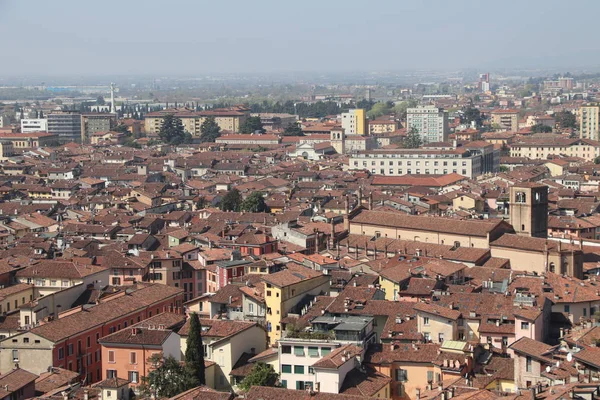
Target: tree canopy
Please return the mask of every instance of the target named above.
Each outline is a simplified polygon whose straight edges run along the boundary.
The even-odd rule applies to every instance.
[[[265,386],[274,387],[277,383],[279,376],[275,371],[272,366],[263,362],[258,362],[252,369],[251,371],[240,384],[240,388],[245,391],[249,390],[253,386]]]
[[[204,355],[203,342],[201,334],[201,324],[197,313],[191,313],[190,318],[190,322],[189,333],[186,342],[186,350],[185,354],[186,368],[188,368],[189,374],[195,378],[202,385],[206,384]]]
[[[568,111],[561,111],[556,113],[555,114],[555,120],[558,125],[562,128],[575,128],[577,127],[577,123],[575,115],[572,112]]]
[[[474,107],[469,107],[464,110],[462,117],[462,122],[467,124],[471,124],[471,122],[475,122],[476,126],[480,126],[482,123],[482,117],[479,109],[478,109]]]
[[[201,125],[200,129],[201,133],[200,138],[200,142],[204,143],[209,142],[214,142],[220,135],[220,126],[216,122],[215,118],[211,116],[205,119]]]
[[[99,105],[105,105],[105,100],[103,96],[98,96],[96,100],[96,104]]]
[[[262,193],[258,192],[253,192],[242,201],[240,208],[244,211],[257,213],[258,212],[270,212],[269,208],[266,204],[263,197]]]
[[[242,197],[238,189],[234,188],[225,194],[220,203],[220,207],[222,211],[239,211],[242,201]]]
[[[415,149],[421,147],[424,143],[424,142],[421,136],[418,132],[418,130],[414,127],[412,127],[408,132],[406,138],[405,138],[403,143],[405,148]]]
[[[258,131],[261,133],[265,132],[263,125],[259,116],[252,116],[248,117],[240,127],[240,133],[247,134],[254,133]]]
[[[291,123],[286,127],[285,128],[283,134],[285,136],[304,136],[302,129],[298,123]]]
[[[151,356],[147,361],[157,367],[149,372],[146,377],[142,377],[142,384],[139,390],[144,394],[149,395],[155,395],[162,398],[169,398],[181,393],[194,387],[199,384],[196,378],[188,373],[183,365],[172,356],[162,359],[163,355],[160,353]]]
[[[542,124],[537,124],[531,127],[531,132],[534,133],[548,133],[552,132],[552,128],[550,126]]]
[[[178,118],[171,114],[164,115],[161,127],[159,132],[159,136],[162,141],[169,144],[178,145],[184,143],[191,143],[192,139],[191,134],[187,133],[184,129],[183,124],[180,118]]]

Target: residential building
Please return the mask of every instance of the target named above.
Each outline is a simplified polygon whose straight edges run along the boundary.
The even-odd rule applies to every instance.
[[[99,132],[109,132],[117,126],[117,115],[110,113],[85,113],[81,115],[81,139],[82,143],[87,143],[93,134]]]
[[[21,133],[42,132],[47,132],[48,128],[48,120],[44,118],[38,118],[34,119],[21,119],[20,124],[21,122]]]
[[[587,161],[593,161],[596,157],[600,156],[600,142],[590,139],[583,138],[577,139],[568,138],[553,134],[537,134],[526,138],[522,138],[518,141],[510,144],[510,153],[511,157],[526,157],[530,159],[547,159],[551,156],[579,157]]]
[[[183,294],[179,289],[157,284],[150,284],[124,290],[99,301],[94,305],[82,305],[61,314],[43,324],[0,341],[0,372],[4,373],[12,369],[15,362],[28,371],[39,374],[46,371],[49,366],[64,368],[78,373],[80,377],[90,383],[102,381],[102,369],[101,348],[98,342],[100,338],[125,328],[162,312],[181,312]]]
[[[407,130],[415,129],[417,133],[421,136],[422,140],[427,143],[440,142],[447,142],[449,130],[448,123],[448,113],[441,108],[429,105],[427,106],[420,106],[407,109]]]
[[[555,364],[553,355],[557,350],[556,346],[552,346],[536,340],[524,337],[511,345],[510,348],[514,353],[514,379],[516,387],[525,389],[535,387],[542,382],[546,385],[547,379],[544,375],[546,367]]]
[[[465,147],[458,147],[454,149],[441,150],[433,149],[384,149],[360,151],[349,156],[349,170],[368,170],[373,174],[389,176],[412,175],[444,175],[454,173],[470,178],[474,178],[488,171],[484,169],[487,160],[491,159],[491,168],[499,163],[499,157],[493,150],[483,155],[472,151]]]
[[[244,354],[253,355],[258,354],[266,349],[267,337],[263,327],[254,322],[210,319],[201,319],[203,345],[205,361],[211,361],[215,363],[214,375],[206,378],[213,381],[215,390],[230,391],[234,383],[230,381],[230,373],[233,367]],[[185,353],[190,324],[189,319],[178,332],[181,338],[180,348],[182,357]]]
[[[173,357],[177,360],[181,360],[180,337],[173,329],[178,329],[185,323],[185,315],[166,312],[159,314],[127,328],[100,338],[102,366],[102,379],[120,378],[128,380],[132,389],[136,392],[144,378],[155,368],[150,359],[152,356]]]
[[[27,133],[0,133],[0,139],[3,141],[10,141],[14,149],[29,149],[48,146],[58,143],[58,136],[54,134],[43,132],[31,132]]]
[[[33,398],[35,397],[35,382],[38,376],[24,369],[20,369],[18,365],[13,369],[0,375],[0,397],[4,400],[23,400]]]
[[[236,106],[228,108],[199,111],[195,111],[187,109],[171,109],[154,112],[149,113],[145,115],[145,133],[157,135],[161,128],[163,116],[171,114],[181,119],[185,130],[190,133],[194,137],[198,137],[202,134],[200,129],[203,122],[209,117],[214,117],[216,122],[222,131],[239,132],[240,127],[245,121],[249,115],[249,110],[242,106]]]
[[[265,294],[267,330],[270,342],[272,343],[281,338],[282,331],[281,320],[286,317],[289,313],[298,313],[308,302],[310,298],[329,293],[330,277],[319,272],[294,263],[287,263],[287,269],[271,274],[261,277],[265,283]]]
[[[64,111],[52,111],[48,116],[48,133],[57,135],[58,141],[62,144],[72,142],[81,143],[81,114],[76,112]]]
[[[250,116],[259,116],[264,129],[268,132],[275,130],[284,129],[291,124],[296,124],[298,116],[294,115],[285,113],[255,113]]]
[[[597,141],[600,141],[600,106],[596,105],[587,105],[579,108],[580,136],[581,139],[589,139]]]
[[[383,117],[376,119],[368,121],[369,135],[379,135],[394,132],[399,129],[399,123],[392,115],[387,117]]]
[[[501,109],[499,110],[495,110],[490,113],[492,126],[497,128],[497,130],[502,131],[509,131],[514,132],[518,131],[519,127],[518,123],[519,117],[517,110],[505,109]]]
[[[347,136],[354,135],[363,135],[367,134],[366,127],[366,113],[364,109],[351,109],[347,112],[342,114],[342,127],[344,132]]]

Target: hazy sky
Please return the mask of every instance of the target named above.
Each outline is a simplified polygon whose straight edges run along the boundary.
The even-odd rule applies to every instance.
[[[0,0],[0,34],[3,39],[0,75],[184,74],[189,75],[214,72],[239,72],[396,70],[417,68],[570,67],[600,66],[600,44],[596,28],[600,5],[599,0],[409,0],[372,1],[336,0],[159,0]]]

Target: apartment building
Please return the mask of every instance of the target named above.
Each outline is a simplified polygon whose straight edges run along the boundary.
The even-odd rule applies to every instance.
[[[500,110],[495,110],[490,113],[492,126],[496,126],[497,130],[504,131],[509,131],[514,132],[518,131],[519,127],[518,122],[519,119],[517,110],[507,109],[502,109]]]
[[[125,328],[162,312],[180,312],[182,305],[182,290],[158,284],[138,286],[105,298],[94,305],[85,305],[75,308],[44,324],[10,337],[0,342],[0,372],[4,373],[12,369],[16,363],[28,371],[38,374],[46,371],[49,366],[64,368],[78,373],[82,379],[86,378],[90,384],[102,380],[102,364],[100,338]]]
[[[580,132],[580,138],[585,139],[600,140],[600,106],[596,105],[587,105],[579,108]]]
[[[109,132],[117,126],[117,115],[109,113],[86,113],[81,115],[81,139],[82,143],[88,143],[94,133],[101,132]]]
[[[58,142],[58,136],[54,134],[43,132],[30,132],[28,133],[0,133],[0,140],[11,142],[14,149],[28,149],[48,146]]]
[[[170,114],[181,119],[185,130],[195,137],[201,136],[201,124],[209,117],[214,117],[216,122],[222,131],[239,132],[240,127],[250,115],[247,108],[241,106],[235,107],[202,111],[195,111],[187,109],[172,109],[159,111],[146,114],[144,123],[146,133],[155,135],[159,133],[163,117]]]
[[[388,118],[382,117],[382,118],[371,120],[370,119],[368,123],[369,135],[379,135],[394,132],[399,129],[399,122],[393,118],[387,117]]]
[[[444,175],[454,173],[470,178],[476,177],[486,172],[483,156],[464,147],[460,147],[453,149],[440,150],[436,149],[382,149],[362,151],[351,154],[349,158],[349,170],[368,170],[373,174],[389,176],[412,175]],[[492,166],[497,165],[499,161],[491,161]],[[493,156],[498,153],[491,153]]]
[[[552,155],[563,155],[569,157],[576,157],[584,159],[587,161],[592,161],[600,155],[600,142],[595,140],[583,138],[576,139],[562,137],[557,135],[539,134],[527,138],[523,138],[516,142],[510,145],[510,153],[511,157],[525,157],[531,159],[546,159]]]
[[[330,277],[319,272],[294,263],[287,263],[287,269],[271,274],[263,276],[263,280],[265,284],[265,293],[267,333],[269,337],[269,341],[273,343],[281,338],[282,330],[281,320],[286,317],[289,313],[299,313],[300,309],[306,304],[308,298],[313,298],[319,295],[329,294],[330,286]]]
[[[64,111],[54,111],[48,115],[48,133],[57,135],[58,141],[62,144],[72,142],[81,143],[81,114],[76,112]]]
[[[366,135],[366,114],[364,109],[351,109],[347,112],[342,114],[342,127],[346,135]]]
[[[445,142],[448,138],[449,129],[448,124],[448,113],[441,108],[429,105],[427,106],[420,106],[407,109],[407,130],[416,129],[417,133],[420,135],[424,142],[432,143],[435,142]]]

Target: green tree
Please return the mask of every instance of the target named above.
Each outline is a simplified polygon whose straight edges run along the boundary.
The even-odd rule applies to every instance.
[[[304,136],[302,129],[298,123],[290,123],[284,130],[283,135],[286,136]]]
[[[396,115],[399,119],[405,120],[406,119],[407,109],[410,108],[416,107],[418,104],[417,100],[411,99],[410,100],[401,102],[395,105],[392,109],[392,110]]]
[[[120,124],[112,130],[115,132],[128,133],[129,133],[127,126],[124,124]]]
[[[197,201],[196,204],[196,208],[199,209],[203,209],[207,207],[209,203],[208,203],[207,199],[204,196],[200,196]]]
[[[274,387],[277,383],[279,376],[275,371],[272,366],[263,362],[258,362],[240,384],[240,388],[245,391],[249,390],[253,386],[263,386]]]
[[[270,212],[269,208],[265,202],[262,193],[258,192],[253,192],[243,200],[240,207],[244,211],[256,213],[261,212]]]
[[[149,372],[147,376],[142,378],[142,383],[140,390],[144,395],[148,396],[152,395],[163,398],[169,398],[188,390],[198,385],[198,381],[194,377],[189,374],[181,363],[171,356],[163,360],[162,352],[151,356],[148,361],[155,368]]]
[[[537,124],[531,127],[531,132],[534,133],[548,133],[552,132],[552,128],[549,126],[542,124]]]
[[[105,100],[103,96],[98,96],[96,100],[96,104],[99,105],[105,105]]]
[[[382,102],[378,102],[367,112],[367,116],[371,119],[374,119],[386,114],[390,112],[392,110],[391,109],[387,103]]]
[[[407,134],[406,138],[405,138],[403,143],[405,148],[415,149],[420,147],[424,144],[422,138],[415,127],[412,127]]]
[[[222,211],[238,211],[242,202],[242,198],[240,193],[238,189],[234,188],[225,194],[220,203],[220,207]]]
[[[203,385],[206,384],[205,371],[205,364],[204,357],[203,342],[201,334],[201,324],[197,313],[191,313],[190,318],[190,324],[188,336],[186,342],[186,350],[185,355],[186,367],[191,375],[197,379],[199,383]]]
[[[177,145],[191,140],[191,135],[186,135],[181,119],[176,117],[172,114],[168,114],[163,117],[162,125],[159,132],[159,136],[162,141],[166,143]]]
[[[555,114],[555,120],[558,125],[562,128],[576,128],[577,121],[575,116],[572,112],[568,111],[560,111]]]
[[[473,107],[469,107],[464,110],[462,117],[462,122],[468,124],[475,120],[476,126],[480,126],[482,122],[482,118],[479,109]]]
[[[220,135],[220,126],[216,123],[215,118],[211,116],[205,119],[201,125],[200,129],[201,133],[200,138],[200,142],[204,143],[207,142],[214,142]]]
[[[251,116],[253,117],[248,117],[240,127],[240,133],[247,134],[254,133],[257,131],[261,132],[259,133],[264,133],[265,131],[262,124],[261,120],[259,116]]]

